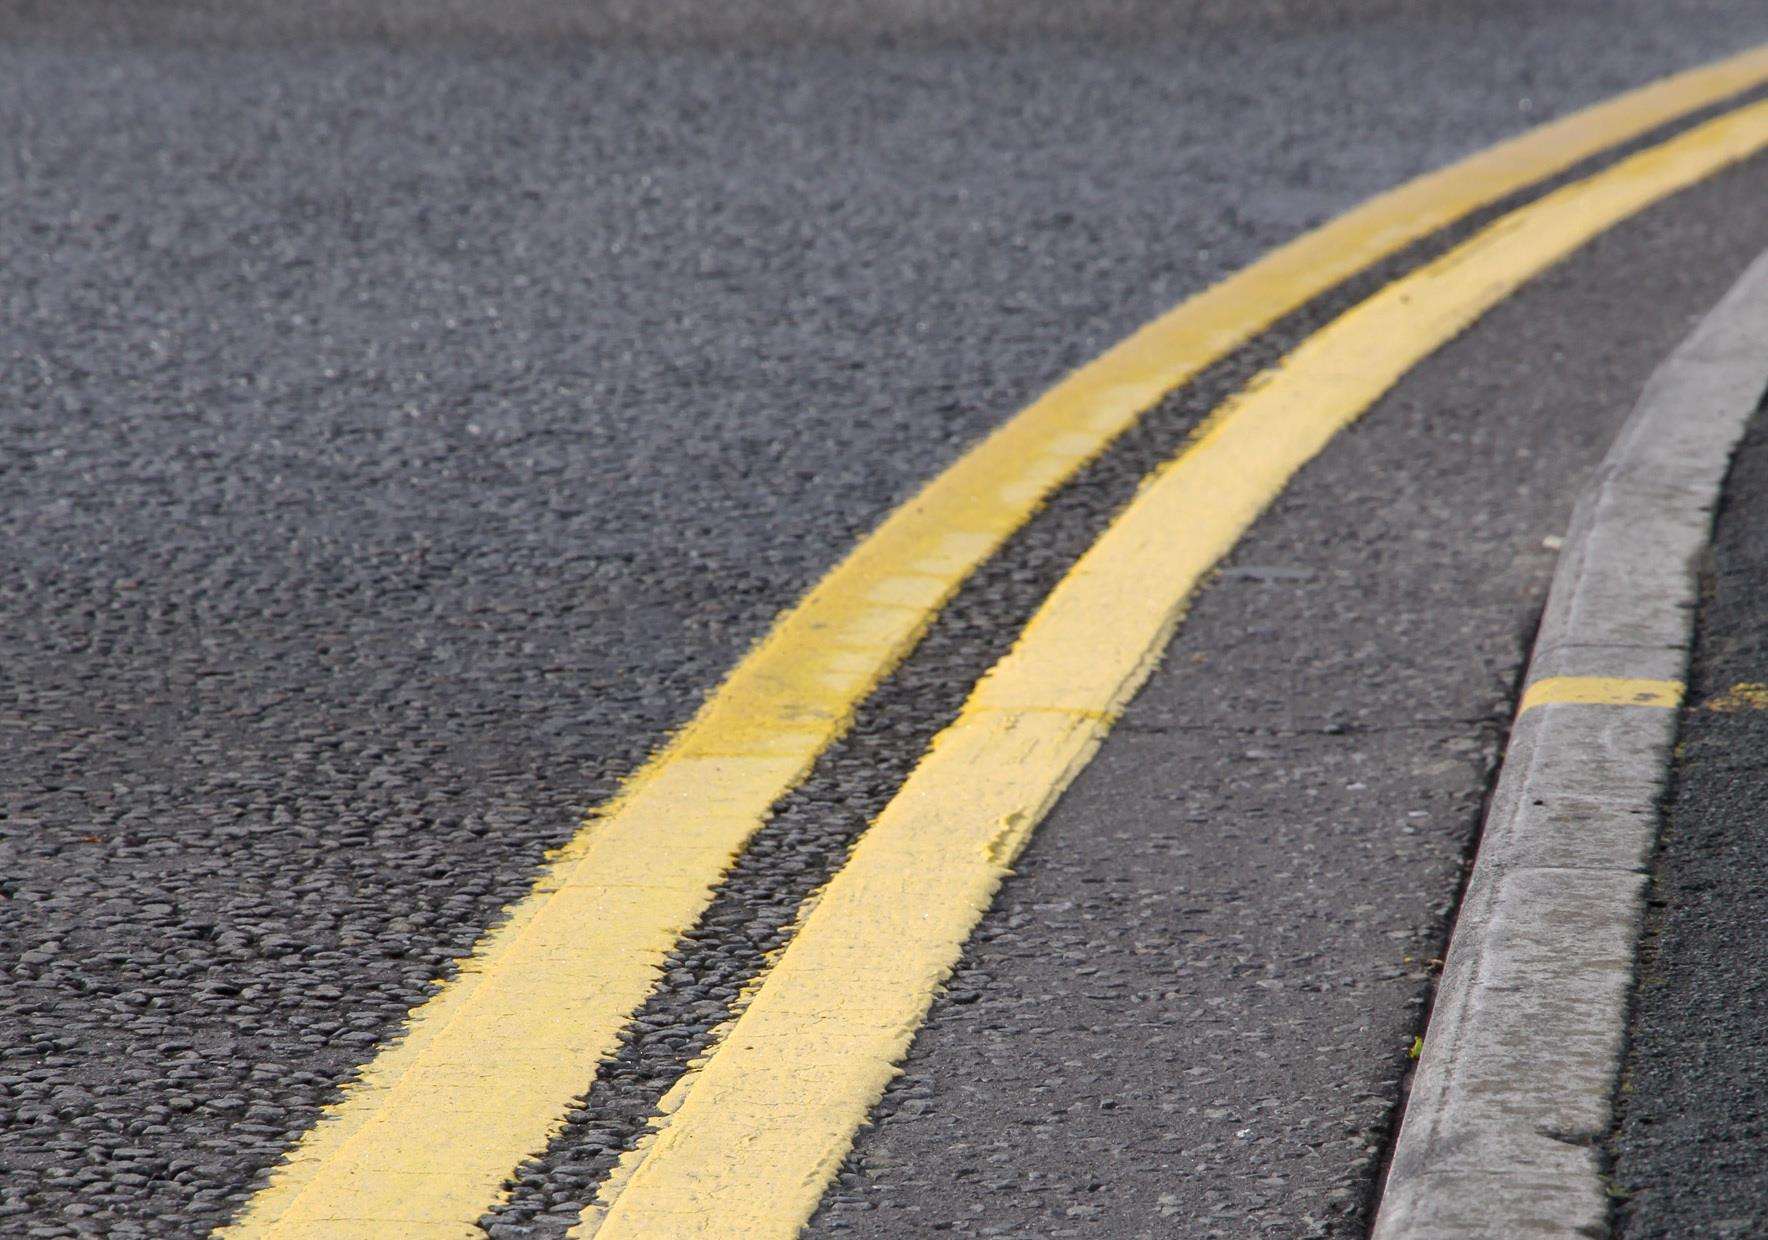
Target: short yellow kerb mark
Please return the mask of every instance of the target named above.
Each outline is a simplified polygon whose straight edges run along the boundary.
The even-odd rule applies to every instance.
[[[775,804],[849,725],[853,710],[908,651],[952,592],[1058,487],[1172,389],[1280,317],[1358,270],[1469,212],[1652,128],[1768,79],[1768,47],[1654,84],[1536,130],[1368,202],[1174,309],[1058,384],[957,461],[863,541],[739,664],[682,733],[656,754],[552,859],[535,886],[436,996],[412,1011],[401,1039],[383,1047],[225,1232],[232,1237],[467,1236],[521,1160],[544,1149],[574,1097],[590,1087],[623,1026],[654,987],[662,960],[705,909],[717,883]]]
[[[1451,252],[1376,294],[1304,342],[1281,365],[1222,409],[1174,462],[1151,481],[1051,593],[1015,646],[977,685],[956,721],[942,733],[839,871],[721,1047],[704,1065],[607,1212],[573,1233],[608,1240],[672,1237],[786,1240],[809,1219],[1021,846],[1098,746],[1112,719],[1144,681],[1176,627],[1189,594],[1303,465],[1415,365],[1526,281],[1627,216],[1768,145],[1768,103],[1732,113],[1520,209]]]
[[[1657,707],[1674,709],[1681,704],[1685,684],[1678,680],[1589,676],[1562,676],[1540,679],[1527,687],[1518,706],[1518,716],[1536,707],[1557,704]]]

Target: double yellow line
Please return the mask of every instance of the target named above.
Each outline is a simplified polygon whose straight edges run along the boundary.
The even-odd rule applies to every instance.
[[[518,1164],[543,1150],[657,981],[662,961],[704,910],[732,861],[968,575],[1056,489],[1164,395],[1286,313],[1404,245],[1621,142],[1768,80],[1767,48],[1648,87],[1511,141],[1369,202],[1164,315],[1067,379],[982,442],[860,543],[740,664],[690,723],[560,850],[522,901],[303,1139],[226,1234],[239,1237],[469,1236]],[[1067,575],[866,834],[709,1060],[675,1090],[673,1114],[652,1143],[633,1153],[575,1233],[602,1237],[791,1236],[809,1216],[1017,851],[1152,667],[1193,589],[1298,469],[1413,365],[1518,286],[1612,224],[1768,145],[1768,103],[1737,109],[1522,208],[1344,314],[1213,416]]]

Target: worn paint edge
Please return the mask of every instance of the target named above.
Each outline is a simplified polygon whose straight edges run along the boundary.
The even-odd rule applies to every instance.
[[[1599,1144],[1611,1123],[1652,847],[1676,733],[1675,711],[1612,709],[1612,704],[1538,699],[1548,685],[1591,677],[1680,683],[1691,651],[1698,568],[1732,452],[1768,386],[1768,258],[1765,253],[1655,374],[1578,504],[1531,659],[1523,699],[1459,913],[1374,1227],[1373,1240],[1602,1236],[1610,1225]]]

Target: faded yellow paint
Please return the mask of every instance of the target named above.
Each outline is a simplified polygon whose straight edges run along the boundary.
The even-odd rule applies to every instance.
[[[1768,80],[1768,47],[1655,84],[1551,124],[1372,200],[1182,304],[1068,377],[985,439],[891,515],[771,630],[698,712],[549,862],[536,884],[434,997],[413,1009],[400,1039],[382,1047],[223,1234],[237,1239],[318,1235],[467,1236],[521,1160],[543,1149],[657,980],[659,963],[705,909],[714,888],[775,803],[848,726],[853,709],[910,649],[946,599],[1062,483],[1166,393],[1276,319],[1377,259],[1485,204],[1683,114]]]
[[[1680,705],[1684,690],[1684,683],[1677,680],[1589,676],[1561,676],[1541,679],[1527,686],[1517,709],[1518,716],[1536,707],[1559,704],[1657,707],[1673,709]]]
[[[1768,145],[1768,103],[1736,111],[1521,209],[1344,314],[1214,416],[1180,455],[1151,481],[1051,593],[1014,647],[987,675],[860,842],[716,1053],[711,1056],[606,1213],[574,1233],[603,1240],[724,1237],[761,1240],[794,1236],[813,1211],[1017,853],[1041,818],[1092,755],[1114,716],[1145,679],[1170,637],[1191,592],[1301,467],[1416,364],[1525,282],[1620,220]]]
[[[1768,710],[1768,684],[1756,682],[1743,682],[1734,685],[1726,692],[1705,702],[1705,709],[1723,713],[1745,710]]]

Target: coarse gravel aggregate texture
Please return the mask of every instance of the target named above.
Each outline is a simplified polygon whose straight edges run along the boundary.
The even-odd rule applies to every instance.
[[[1174,300],[1361,197],[1570,106],[1768,36],[1768,14],[1715,3],[1644,6],[1616,33],[1610,5],[1469,14],[1438,5],[1372,6],[1367,24],[1217,21],[1200,39],[1107,47],[1083,39],[1004,47],[807,46],[761,56],[716,45],[599,48],[533,38],[499,50],[218,32],[215,43],[87,31],[76,8],[0,8],[0,339],[0,728],[0,1048],[0,1225],[22,1235],[196,1235],[221,1222],[345,1077],[527,883],[538,861],[694,704],[750,641],[888,508],[1046,383]]]
[[[1768,417],[1758,410],[1732,462],[1704,571],[1688,704],[1683,714],[1665,821],[1661,831],[1616,1126],[1609,1143],[1617,1201],[1616,1233],[1627,1240],[1689,1236],[1744,1237],[1768,1233],[1768,1172],[1761,1157],[1768,1138],[1760,1101],[1768,1089],[1768,1057],[1762,1034],[1768,1023],[1768,903],[1761,877],[1768,862],[1768,840],[1762,829],[1768,797],[1768,640],[1762,603],[1768,592]]]

